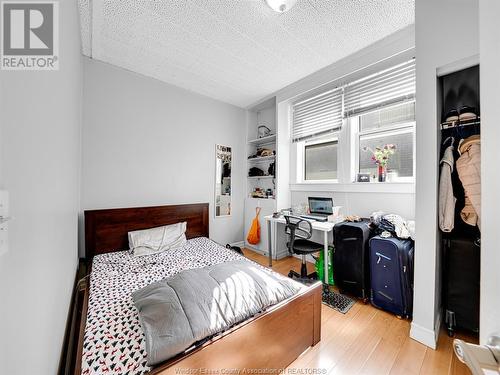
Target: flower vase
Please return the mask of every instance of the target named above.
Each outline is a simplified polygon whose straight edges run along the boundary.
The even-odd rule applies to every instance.
[[[381,182],[385,182],[386,180],[386,175],[387,175],[386,171],[386,167],[382,165],[378,165],[378,181]]]

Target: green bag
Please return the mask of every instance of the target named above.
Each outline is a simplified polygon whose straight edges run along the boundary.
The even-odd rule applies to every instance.
[[[328,265],[328,284],[331,285],[335,285],[334,281],[333,272],[333,247],[329,245],[329,252],[328,256],[329,260]],[[316,261],[315,267],[318,275],[318,279],[324,281],[324,253],[322,250],[319,257]]]

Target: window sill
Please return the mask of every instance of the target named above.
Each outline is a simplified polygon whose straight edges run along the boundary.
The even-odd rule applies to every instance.
[[[302,183],[290,184],[290,191],[309,192],[311,191],[316,192],[341,192],[364,193],[386,193],[409,194],[415,194],[415,182],[390,182],[380,183],[376,182],[362,183],[352,182],[354,183]]]

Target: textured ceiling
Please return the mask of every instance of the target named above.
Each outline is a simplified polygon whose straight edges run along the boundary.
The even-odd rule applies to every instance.
[[[296,6],[288,12],[280,14],[273,11],[261,0],[80,0],[83,53],[87,56],[137,72],[222,101],[245,107],[274,92],[413,23],[414,19],[414,0],[298,0]]]

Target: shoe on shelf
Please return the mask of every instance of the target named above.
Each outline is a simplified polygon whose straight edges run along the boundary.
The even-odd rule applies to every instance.
[[[445,118],[445,122],[450,122],[459,120],[459,113],[456,108],[452,108],[446,113]]]
[[[477,115],[476,110],[474,107],[466,106],[462,106],[459,111],[459,120],[462,121],[473,120],[477,119]]]

